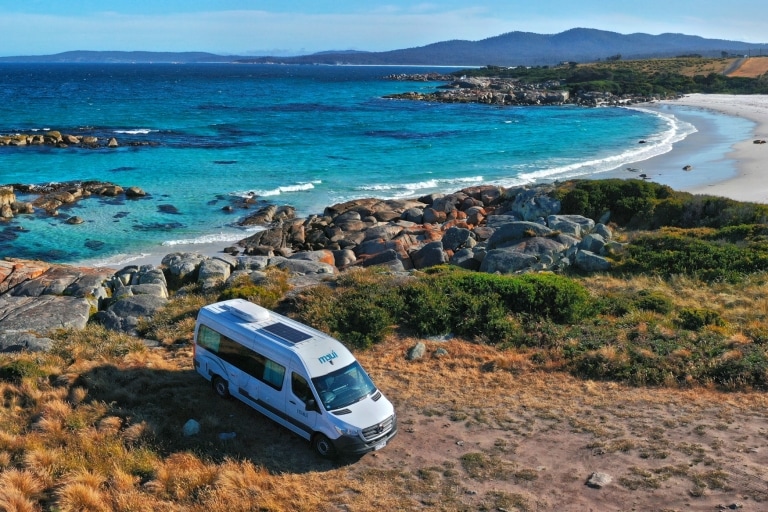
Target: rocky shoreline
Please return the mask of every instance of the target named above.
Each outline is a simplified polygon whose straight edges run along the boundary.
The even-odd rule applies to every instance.
[[[257,285],[266,278],[264,270],[272,266],[289,272],[296,286],[317,284],[340,272],[361,267],[380,266],[392,272],[404,273],[446,263],[474,271],[503,274],[539,271],[561,271],[572,267],[586,272],[610,270],[610,255],[621,251],[623,245],[613,240],[607,217],[596,221],[579,215],[560,215],[561,206],[551,185],[507,189],[494,186],[471,187],[449,194],[436,194],[408,200],[360,199],[327,207],[323,214],[296,219],[293,208],[270,206],[251,216],[266,228],[213,256],[191,253],[172,253],[165,256],[160,265],[128,266],[120,270],[59,265],[8,258],[0,261],[0,352],[48,350],[54,341],[47,337],[50,330],[65,327],[83,329],[89,321],[99,322],[110,329],[135,335],[140,318],[149,318],[170,299],[169,284],[197,283],[204,291],[223,290],[246,278]]]
[[[129,199],[137,199],[147,196],[146,192],[138,186],[124,187],[108,182],[94,181],[51,183],[43,185],[15,184],[0,185],[0,221],[8,221],[18,215],[32,215],[39,211],[45,212],[49,216],[58,216],[60,207],[73,204],[82,199],[94,196],[111,197],[123,196]],[[33,201],[19,201],[16,196],[16,192],[37,196]],[[77,224],[83,221],[76,216],[67,218],[67,222],[71,224]]]
[[[552,197],[553,187],[549,185],[508,189],[494,186],[471,187],[449,194],[433,194],[410,200],[359,199],[327,207],[323,214],[298,219],[273,206],[260,210],[260,217],[266,228],[225,249],[229,254],[285,258],[283,265],[298,271],[314,268],[307,262],[331,266],[326,272],[334,272],[356,266],[384,265],[395,271],[408,271],[445,263],[476,271],[510,273],[531,270],[562,270],[572,265],[587,270],[604,270],[610,267],[605,251],[619,250],[609,243],[612,236],[605,224],[578,216],[560,215],[560,202]],[[281,211],[284,216],[274,217],[270,214]]]
[[[584,91],[574,95],[562,89],[562,82],[558,80],[532,84],[525,84],[516,79],[463,77],[458,79],[452,75],[426,74],[404,75],[390,75],[384,78],[399,81],[443,81],[448,83],[438,87],[438,91],[425,93],[421,92],[408,92],[388,95],[384,98],[447,103],[475,103],[504,106],[564,105],[569,104],[592,107],[605,106],[624,106],[670,98],[659,95],[646,96],[642,95],[615,95],[609,92]]]

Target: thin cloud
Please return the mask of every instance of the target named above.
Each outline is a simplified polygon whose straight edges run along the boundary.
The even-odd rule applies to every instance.
[[[151,14],[108,11],[60,15],[5,12],[0,19],[0,31],[4,36],[4,45],[0,52],[6,55],[27,55],[53,53],[77,49],[105,50],[206,51],[222,54],[253,54],[253,48],[280,48],[281,53],[310,53],[318,51],[351,49],[370,51],[384,51],[419,46],[452,39],[480,40],[513,31],[522,31],[552,34],[576,27],[594,28],[624,33],[644,32],[649,33],[676,32],[710,37],[758,42],[765,39],[762,23],[755,19],[695,16],[688,13],[666,17],[634,15],[629,11],[616,12],[584,10],[581,16],[568,12],[559,17],[550,9],[536,8],[532,13],[506,7],[493,9],[482,4],[452,9],[430,2],[402,6],[394,3],[370,9],[358,6],[355,11],[318,13],[257,10],[223,10],[219,11]],[[40,37],[40,34],[57,34],[56,38]]]

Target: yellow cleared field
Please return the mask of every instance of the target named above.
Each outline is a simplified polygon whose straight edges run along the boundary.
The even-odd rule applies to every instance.
[[[768,56],[763,56],[759,57],[753,57],[746,59],[744,63],[737,69],[729,74],[728,76],[735,77],[740,77],[755,78],[768,73]]]
[[[629,68],[641,73],[673,73],[692,77],[697,75],[724,74],[734,77],[741,77],[756,78],[768,72],[768,56],[745,58],[699,58],[687,57],[660,59],[627,60],[609,63],[605,62],[585,64],[582,66],[592,66],[612,68]],[[736,68],[730,72],[730,68]]]

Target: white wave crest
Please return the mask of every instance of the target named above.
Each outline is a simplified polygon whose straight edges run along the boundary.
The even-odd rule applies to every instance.
[[[382,192],[393,191],[397,192],[399,197],[400,192],[411,193],[418,190],[437,189],[458,185],[463,185],[483,182],[483,176],[471,176],[473,177],[451,178],[436,178],[419,182],[406,183],[376,184],[359,186],[354,190],[363,191]]]
[[[236,242],[244,238],[242,232],[238,233],[224,233],[206,234],[196,238],[172,240],[164,241],[161,245],[166,247],[170,246],[189,245],[195,245],[208,244],[223,243]],[[253,232],[263,230],[265,228],[249,230]]]
[[[285,193],[300,192],[314,189],[316,184],[321,184],[322,180],[315,180],[315,181],[303,183],[298,183],[293,185],[279,186],[273,189],[258,190],[240,191],[234,192],[230,194],[239,197],[250,197],[254,196],[261,197],[268,197],[280,195]]]
[[[644,161],[671,151],[675,143],[698,131],[692,124],[680,120],[671,114],[653,111],[637,107],[627,107],[627,108],[659,117],[666,125],[666,129],[646,139],[644,144],[640,144],[623,152],[606,157],[560,165],[521,174],[507,182],[502,181],[497,184],[508,186],[526,184],[548,179],[565,179],[588,175],[597,174],[614,170],[627,163]]]
[[[156,132],[159,130],[145,129],[126,129],[124,130],[113,130],[114,133],[125,134],[137,135],[138,134],[148,134],[152,132]]]
[[[134,261],[143,260],[153,255],[150,253],[141,253],[137,254],[133,254],[129,255],[125,254],[118,254],[105,259],[93,260],[87,260],[80,263],[84,266],[100,268],[104,267],[117,268],[123,267]]]

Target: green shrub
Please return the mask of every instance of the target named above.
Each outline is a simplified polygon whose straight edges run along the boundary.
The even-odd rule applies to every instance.
[[[452,318],[452,314],[450,301],[456,300],[455,294],[445,288],[432,285],[424,280],[420,280],[403,288],[400,293],[404,302],[403,323],[407,325],[418,335],[425,336],[445,334],[452,331],[456,324],[456,320],[460,321],[466,317],[461,310],[457,312],[462,317],[458,319]]]
[[[224,290],[219,297],[219,300],[225,300],[239,298],[248,300],[268,309],[275,309],[284,296],[290,289],[290,285],[288,281],[289,275],[288,271],[280,270],[274,267],[270,267],[267,271],[265,280],[261,284],[256,284],[252,282],[248,275],[244,275],[234,280],[230,287]]]
[[[344,312],[337,312],[338,317],[333,330],[338,332],[341,339],[358,348],[368,348],[375,343],[381,342],[392,329],[395,319],[387,309],[377,304],[356,300],[348,304]]]
[[[594,305],[595,314],[610,315],[608,316],[620,317],[625,315],[635,309],[636,305],[632,299],[624,295],[618,294],[609,294],[595,298]]]
[[[492,344],[509,344],[523,339],[520,326],[521,318],[547,319],[562,323],[576,321],[588,315],[592,308],[592,300],[586,290],[573,280],[560,276],[545,274],[518,276],[502,276],[470,272],[455,268],[443,267],[429,270],[417,278],[404,281],[384,276],[376,276],[370,272],[355,272],[339,278],[335,290],[324,286],[303,291],[296,303],[298,315],[309,324],[332,333],[341,339],[362,347],[379,342],[398,324],[421,336],[441,335],[451,333],[470,338],[476,338]]]
[[[357,348],[369,348],[372,344],[381,342],[392,330],[399,320],[403,310],[403,302],[398,292],[398,283],[389,276],[377,274],[375,270],[368,271],[349,272],[337,280],[335,289],[322,285],[302,291],[296,301],[296,311],[301,320],[315,327],[331,334]]]
[[[655,229],[665,226],[688,228],[701,227],[713,227],[718,228],[742,224],[764,224],[768,218],[768,206],[762,204],[741,202],[720,197],[694,195],[687,193],[674,191],[669,187],[641,180],[629,179],[629,180],[609,179],[607,180],[574,180],[561,184],[555,192],[556,197],[561,200],[563,214],[580,214],[598,220],[606,211],[611,213],[611,221],[623,226],[638,229]]]
[[[632,179],[628,180],[614,179],[605,180],[578,180],[567,182],[559,187],[555,194],[562,202],[562,212],[566,214],[578,214],[597,219],[607,212],[611,213],[611,221],[621,225],[639,227],[646,227],[650,226],[655,204],[661,200],[673,196],[673,190],[669,187],[642,180]]]
[[[759,389],[768,389],[768,357],[763,347],[747,345],[739,349],[737,354],[733,353],[717,358],[705,375],[717,384],[729,389],[741,389],[748,387]]]
[[[687,228],[700,227],[709,227],[720,228],[745,224],[764,224],[768,216],[768,206],[755,203],[741,202],[722,197],[704,196],[689,196],[684,204],[680,217],[671,219],[665,225]]]
[[[21,358],[4,363],[0,368],[0,380],[16,383],[20,383],[25,378],[30,377],[34,378],[46,376],[46,373],[37,362],[29,359]]]
[[[643,290],[638,293],[634,301],[634,305],[638,309],[655,312],[662,314],[667,314],[671,312],[674,306],[672,301],[660,292]]]
[[[724,322],[720,315],[715,311],[703,308],[684,308],[679,313],[678,323],[681,328],[691,330],[698,330],[708,325],[723,326]]]
[[[529,274],[521,276],[503,276],[448,269],[438,269],[403,287],[401,292],[404,302],[403,324],[421,335],[438,335],[450,332],[469,337],[479,337],[494,343],[506,343],[519,334],[519,323],[511,315],[549,319],[561,323],[576,321],[586,316],[592,306],[591,298],[583,287],[571,279],[551,274]]]
[[[629,243],[625,250],[623,259],[615,269],[635,273],[647,273],[661,275],[666,277],[674,275],[686,275],[698,278],[708,282],[719,281],[738,282],[743,280],[747,275],[768,270],[768,247],[764,244],[738,244],[721,241],[712,241],[688,236],[689,232],[664,229],[657,233],[637,237]]]
[[[329,334],[333,332],[330,324],[333,320],[335,311],[335,304],[337,293],[330,287],[321,285],[303,289],[296,299],[295,304],[295,311],[301,321]]]
[[[592,313],[592,300],[585,288],[573,279],[553,274],[525,274],[517,278],[522,284],[522,288],[526,293],[522,297],[515,294],[514,288],[511,295],[502,297],[515,312],[524,312],[539,317],[548,318],[559,323],[566,323],[575,322],[587,317]]]

